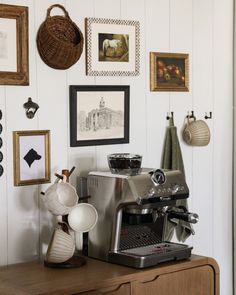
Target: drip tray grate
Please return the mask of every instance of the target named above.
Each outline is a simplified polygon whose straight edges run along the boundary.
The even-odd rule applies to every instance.
[[[122,228],[121,232],[120,241],[120,249],[123,250],[134,248],[136,248],[148,245],[156,244],[161,242],[161,239],[156,232],[153,231],[150,227],[146,226],[127,226]]]
[[[163,242],[165,243],[159,243],[142,247],[134,248],[121,251],[122,253],[129,254],[137,256],[145,256],[161,254],[166,254],[170,252],[174,252],[180,250],[187,247],[186,246],[186,245],[177,244],[171,243],[167,243]]]

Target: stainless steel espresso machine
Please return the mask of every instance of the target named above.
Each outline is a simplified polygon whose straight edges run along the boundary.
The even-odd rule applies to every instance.
[[[152,266],[165,261],[185,259],[190,257],[192,248],[187,245],[169,242],[164,240],[165,227],[168,219],[173,218],[181,219],[192,223],[196,223],[198,219],[197,214],[187,212],[185,208],[177,208],[176,205],[177,200],[189,198],[189,190],[182,174],[179,170],[172,170],[148,169],[143,168],[139,174],[135,175],[130,175],[114,174],[110,172],[90,172],[87,180],[88,194],[91,196],[89,202],[98,210],[98,221],[94,229],[89,233],[88,248],[88,256],[106,261],[125,265],[137,268],[142,268]]]

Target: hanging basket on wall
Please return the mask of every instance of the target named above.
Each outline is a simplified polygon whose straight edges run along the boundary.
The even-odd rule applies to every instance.
[[[46,19],[41,25],[38,31],[37,38],[37,45],[40,56],[45,63],[49,66],[56,69],[67,69],[77,62],[82,54],[83,48],[84,39],[82,33],[75,23],[71,20],[67,11],[62,5],[58,4],[54,4],[48,8],[47,13]],[[53,16],[50,15],[51,11],[55,6],[63,10],[64,16],[59,15]]]

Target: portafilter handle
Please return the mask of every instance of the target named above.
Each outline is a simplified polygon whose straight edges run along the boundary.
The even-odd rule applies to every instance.
[[[180,212],[172,211],[168,211],[168,218],[170,219],[174,218],[182,220],[190,223],[195,224],[198,222],[199,218],[198,214],[189,212]]]

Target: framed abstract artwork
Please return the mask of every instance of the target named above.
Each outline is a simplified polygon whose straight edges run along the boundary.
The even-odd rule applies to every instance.
[[[168,53],[150,52],[150,91],[189,91],[189,54],[173,53]]]
[[[29,185],[46,183],[50,182],[50,130],[28,130],[26,131],[14,131],[13,134],[14,172],[14,185],[17,186]]]
[[[12,5],[0,4],[0,85],[29,85],[29,75],[28,52],[28,7]]]
[[[139,75],[140,61],[140,26],[138,21],[121,20],[115,19],[93,18],[85,18],[86,38],[86,74],[93,76],[134,76]]]
[[[107,86],[99,85],[84,86],[70,85],[70,144],[72,147],[79,146],[104,145],[111,144],[120,144],[129,142],[129,86],[125,85],[111,85]]]

